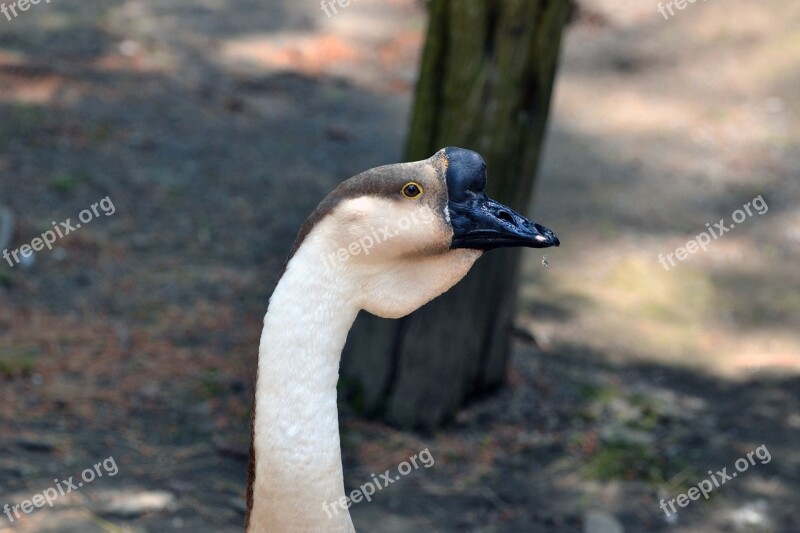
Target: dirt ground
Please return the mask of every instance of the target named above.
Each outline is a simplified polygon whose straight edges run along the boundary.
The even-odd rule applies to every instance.
[[[32,6],[11,21],[0,15],[0,205],[14,216],[13,249],[107,197],[113,206],[19,266],[0,263],[0,506],[18,504],[96,465],[99,478],[12,522],[0,513],[0,532],[241,531],[250,403],[261,320],[287,251],[304,217],[337,182],[362,170],[400,159],[425,21],[423,8],[413,0],[358,0],[329,18],[313,1],[61,0]],[[351,510],[358,531],[709,531],[792,532],[800,530],[800,270],[800,151],[800,5],[790,0],[693,2],[666,21],[653,1],[584,0],[567,36],[533,215],[560,235],[561,249],[525,254],[524,282],[508,389],[475,401],[436,434],[405,433],[357,417],[342,404],[346,486],[354,488],[427,447],[435,460],[433,467],[416,471]],[[760,196],[767,206],[667,271],[658,261],[700,233]],[[744,472],[668,517],[658,506],[703,481],[761,447]]]

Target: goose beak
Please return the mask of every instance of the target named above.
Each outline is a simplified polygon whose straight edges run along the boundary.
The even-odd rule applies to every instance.
[[[519,247],[544,248],[561,245],[553,231],[528,219],[506,206],[479,192],[463,203],[449,201],[448,205],[454,234],[450,248],[469,248],[483,250],[505,247]]]
[[[456,147],[447,147],[441,151],[446,159],[445,174],[448,193],[448,207],[453,233],[451,248],[468,248],[482,250],[504,247],[520,247],[543,248],[560,245],[560,241],[552,231],[530,220],[504,205],[488,197],[484,192],[487,179],[485,162],[479,154],[473,151]]]

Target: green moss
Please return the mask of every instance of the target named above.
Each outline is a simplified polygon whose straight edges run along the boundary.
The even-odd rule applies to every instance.
[[[674,324],[679,324],[685,322],[685,315],[680,312],[674,305],[665,305],[659,302],[647,302],[642,305],[642,316],[661,322],[666,322]]]
[[[17,103],[11,107],[10,114],[9,127],[16,129],[19,133],[26,134],[30,134],[36,132],[43,124],[45,120],[45,112],[42,106],[27,104],[21,104]]]
[[[72,177],[63,173],[52,178],[49,185],[52,190],[59,192],[67,192],[73,189],[76,183]]]
[[[18,377],[22,377],[26,378],[31,376],[35,368],[36,360],[35,354],[30,351],[5,351],[0,353],[0,376],[10,379]]]
[[[689,466],[689,461],[681,457],[668,458],[658,453],[655,447],[636,444],[618,442],[609,444],[602,447],[589,459],[588,466],[589,474],[593,477],[602,481],[608,481],[619,479],[630,481],[639,481],[655,485],[666,484],[680,472],[685,479],[695,479],[700,475],[693,472],[687,473]]]
[[[452,463],[462,463],[468,460],[467,456],[461,452],[451,448],[444,451],[444,455],[445,461]]]
[[[107,141],[111,139],[113,133],[113,129],[108,122],[103,121],[98,123],[93,126],[90,132],[91,137],[94,141],[101,142]]]
[[[13,139],[18,139],[32,136],[40,130],[44,124],[45,114],[43,109],[39,106],[23,104],[14,104],[4,113],[0,117],[0,145]]]
[[[167,195],[169,199],[175,201],[179,200],[184,196],[185,190],[183,186],[175,184],[171,184],[166,186],[165,190]]]
[[[337,389],[339,400],[350,407],[357,415],[365,415],[364,389],[362,384],[358,380],[350,378],[341,375],[337,383]]]
[[[655,437],[660,427],[662,434],[670,419],[666,409],[667,405],[660,399],[646,394],[623,395],[614,389],[584,386],[582,393],[594,406],[586,409],[587,417],[599,408],[601,413],[592,416],[606,421],[609,425],[604,428],[602,443],[597,450],[587,461],[588,474],[592,477],[604,481],[619,479],[630,481],[638,481],[655,485],[669,485],[674,488],[685,480],[697,477],[689,465],[696,462],[677,455],[667,455]],[[671,482],[676,479],[680,480],[676,485]]]
[[[223,377],[217,369],[213,368],[205,368],[200,374],[197,379],[197,387],[201,395],[205,398],[214,398],[222,396],[226,392],[226,388]]]
[[[49,186],[52,190],[60,193],[64,193],[72,191],[80,184],[89,180],[88,175],[82,174],[77,174],[61,173],[54,176],[50,179]]]
[[[656,411],[649,409],[645,409],[642,416],[629,424],[631,428],[647,432],[652,432],[659,424],[661,417]]]
[[[620,394],[617,389],[610,387],[598,387],[586,384],[582,384],[579,390],[580,394],[586,401],[593,402],[597,401],[599,402],[606,403]]]

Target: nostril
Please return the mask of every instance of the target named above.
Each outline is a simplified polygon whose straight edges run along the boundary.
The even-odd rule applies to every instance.
[[[510,224],[514,224],[514,219],[512,215],[507,211],[503,210],[499,210],[496,215],[498,219],[505,221]]]

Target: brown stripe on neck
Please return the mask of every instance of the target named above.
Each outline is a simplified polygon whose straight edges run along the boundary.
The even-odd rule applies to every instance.
[[[254,396],[251,413],[250,422],[250,443],[248,467],[248,480],[246,498],[245,532],[249,531],[250,523],[254,500],[254,488],[256,473],[255,429],[256,405],[256,401],[255,390],[257,390],[258,380],[258,368],[257,368],[254,392]]]

